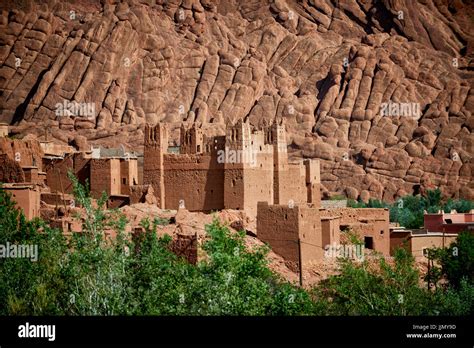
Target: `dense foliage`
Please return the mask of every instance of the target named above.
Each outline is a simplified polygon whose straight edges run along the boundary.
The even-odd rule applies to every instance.
[[[249,251],[245,246],[243,233],[234,233],[216,220],[206,227],[209,239],[202,245],[207,257],[194,266],[170,252],[170,236],[157,238],[156,226],[167,222],[163,220],[143,221],[145,233],[134,239],[125,238],[124,229],[127,220],[117,211],[105,209],[101,199],[97,205],[92,203],[87,190],[72,177],[77,205],[84,207],[86,216],[82,233],[66,237],[58,230],[51,228],[40,220],[26,221],[22,213],[16,209],[10,195],[0,189],[0,244],[37,244],[40,258],[36,262],[23,258],[0,258],[0,315],[278,315],[402,315],[473,314],[474,287],[472,276],[460,279],[460,272],[472,272],[472,256],[473,240],[465,237],[457,241],[464,269],[452,267],[453,260],[443,261],[443,270],[453,282],[453,286],[441,287],[435,290],[427,290],[419,281],[419,274],[413,266],[413,258],[401,249],[397,254],[394,264],[389,264],[382,258],[377,262],[341,260],[341,274],[329,278],[311,290],[302,289],[285,281],[269,269],[266,257],[269,248],[259,247]],[[103,236],[105,229],[114,229],[118,236],[111,240],[104,240]]]

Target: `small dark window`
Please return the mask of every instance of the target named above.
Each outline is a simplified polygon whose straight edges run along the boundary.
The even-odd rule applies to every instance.
[[[122,178],[122,183],[125,185],[127,182],[126,178]]]
[[[385,231],[381,230],[380,233],[382,235],[385,233],[383,232]]]
[[[199,145],[197,145],[197,152],[201,152],[201,146]]]
[[[364,237],[364,244],[366,249],[373,249],[373,238],[371,237]]]

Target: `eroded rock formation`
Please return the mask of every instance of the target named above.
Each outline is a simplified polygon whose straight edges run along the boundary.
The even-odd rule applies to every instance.
[[[473,5],[468,1],[429,0],[415,1],[256,0],[244,1],[222,0],[77,1],[72,4],[54,0],[44,2],[6,1],[1,2],[0,91],[1,121],[15,125],[14,132],[22,134],[33,133],[42,138],[48,128],[51,138],[67,143],[127,144],[135,149],[142,145],[145,122],[197,122],[217,126],[246,117],[255,125],[283,116],[286,120],[294,155],[322,159],[321,177],[325,192],[341,192],[352,198],[377,198],[390,201],[415,190],[440,186],[446,196],[474,198],[473,168],[474,138],[472,131],[474,120]],[[419,112],[382,114],[387,102],[418,107]]]

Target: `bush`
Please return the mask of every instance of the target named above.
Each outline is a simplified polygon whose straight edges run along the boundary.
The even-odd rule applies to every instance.
[[[245,244],[245,231],[234,233],[216,219],[206,227],[207,239],[202,246],[207,255],[194,266],[170,251],[171,236],[157,237],[156,227],[170,222],[160,219],[141,221],[146,232],[127,239],[123,231],[127,220],[118,211],[105,209],[102,198],[97,207],[92,203],[88,190],[72,178],[76,200],[85,210],[84,232],[66,238],[58,229],[52,229],[41,220],[27,221],[21,211],[16,209],[10,195],[0,189],[0,244],[13,243],[38,245],[39,261],[10,258],[0,260],[0,315],[434,315],[438,314],[457,315],[472,314],[474,293],[472,284],[473,236],[462,233],[459,238],[443,255],[440,262],[450,285],[447,289],[427,290],[419,285],[419,275],[413,264],[413,259],[403,248],[397,251],[394,265],[390,265],[382,258],[375,266],[367,261],[359,263],[341,259],[341,273],[330,277],[309,291],[289,283],[269,269],[267,261],[268,246],[248,249]],[[117,231],[117,237],[112,240],[104,240],[104,232],[107,228]],[[450,256],[455,247],[459,250],[458,259]]]

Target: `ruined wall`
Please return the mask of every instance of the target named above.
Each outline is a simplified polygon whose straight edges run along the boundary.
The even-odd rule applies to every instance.
[[[1,124],[0,127],[0,137],[7,137],[9,134],[9,128],[8,124]]]
[[[183,257],[187,261],[192,264],[196,264],[198,260],[198,242],[196,236],[192,235],[180,234],[176,234],[173,239],[171,244],[171,248],[172,252],[176,254],[179,257]]]
[[[390,242],[389,219],[389,213],[388,209],[368,208],[360,208],[356,209],[352,208],[335,208],[324,214],[330,214],[340,216],[340,226],[341,230],[348,228],[354,232],[364,241],[364,237],[371,237],[373,242],[373,249],[387,256],[390,256]]]
[[[0,154],[6,154],[9,158],[18,162],[21,167],[30,166],[36,166],[41,172],[42,168],[42,162],[43,152],[38,141],[29,139],[30,140],[25,140],[5,138],[0,137]]]
[[[46,171],[46,184],[51,190],[51,192],[57,192],[72,193],[73,189],[72,183],[67,176],[68,170],[74,170],[74,160],[72,155],[69,155],[63,159],[43,159],[45,171]]]
[[[67,176],[68,171],[72,171],[80,183],[85,184],[86,180],[90,181],[90,159],[85,157],[84,153],[76,153],[72,154],[68,154],[64,159],[53,159],[43,158],[43,166],[46,173],[46,184],[51,190],[51,192],[57,192],[72,193],[73,189],[72,183]]]
[[[224,209],[224,165],[217,163],[216,156],[204,155],[202,154],[192,155],[165,154],[164,159],[164,175],[165,199],[165,209],[177,209],[179,206],[179,201],[184,199],[185,207],[190,211],[207,211]]]
[[[19,163],[10,157],[6,154],[0,154],[0,182],[5,183],[17,183],[25,181],[25,176],[23,171]]]
[[[41,201],[49,205],[67,206],[71,206],[72,202],[74,201],[74,197],[72,195],[66,194],[64,196],[60,193],[56,193],[42,192],[41,195]]]
[[[107,203],[107,208],[112,209],[119,208],[130,204],[130,200],[129,196],[123,195],[112,195],[108,198]]]
[[[23,167],[23,171],[25,175],[25,182],[41,185],[44,184],[45,180],[45,173],[41,172],[39,172],[37,167]]]
[[[64,154],[72,153],[76,151],[75,150],[72,146],[60,144],[55,143],[51,141],[41,141],[40,145],[45,155],[60,156],[64,156]]]
[[[130,186],[129,191],[130,204],[142,203],[145,202],[145,196],[148,190],[149,185],[132,185],[134,186]]]

